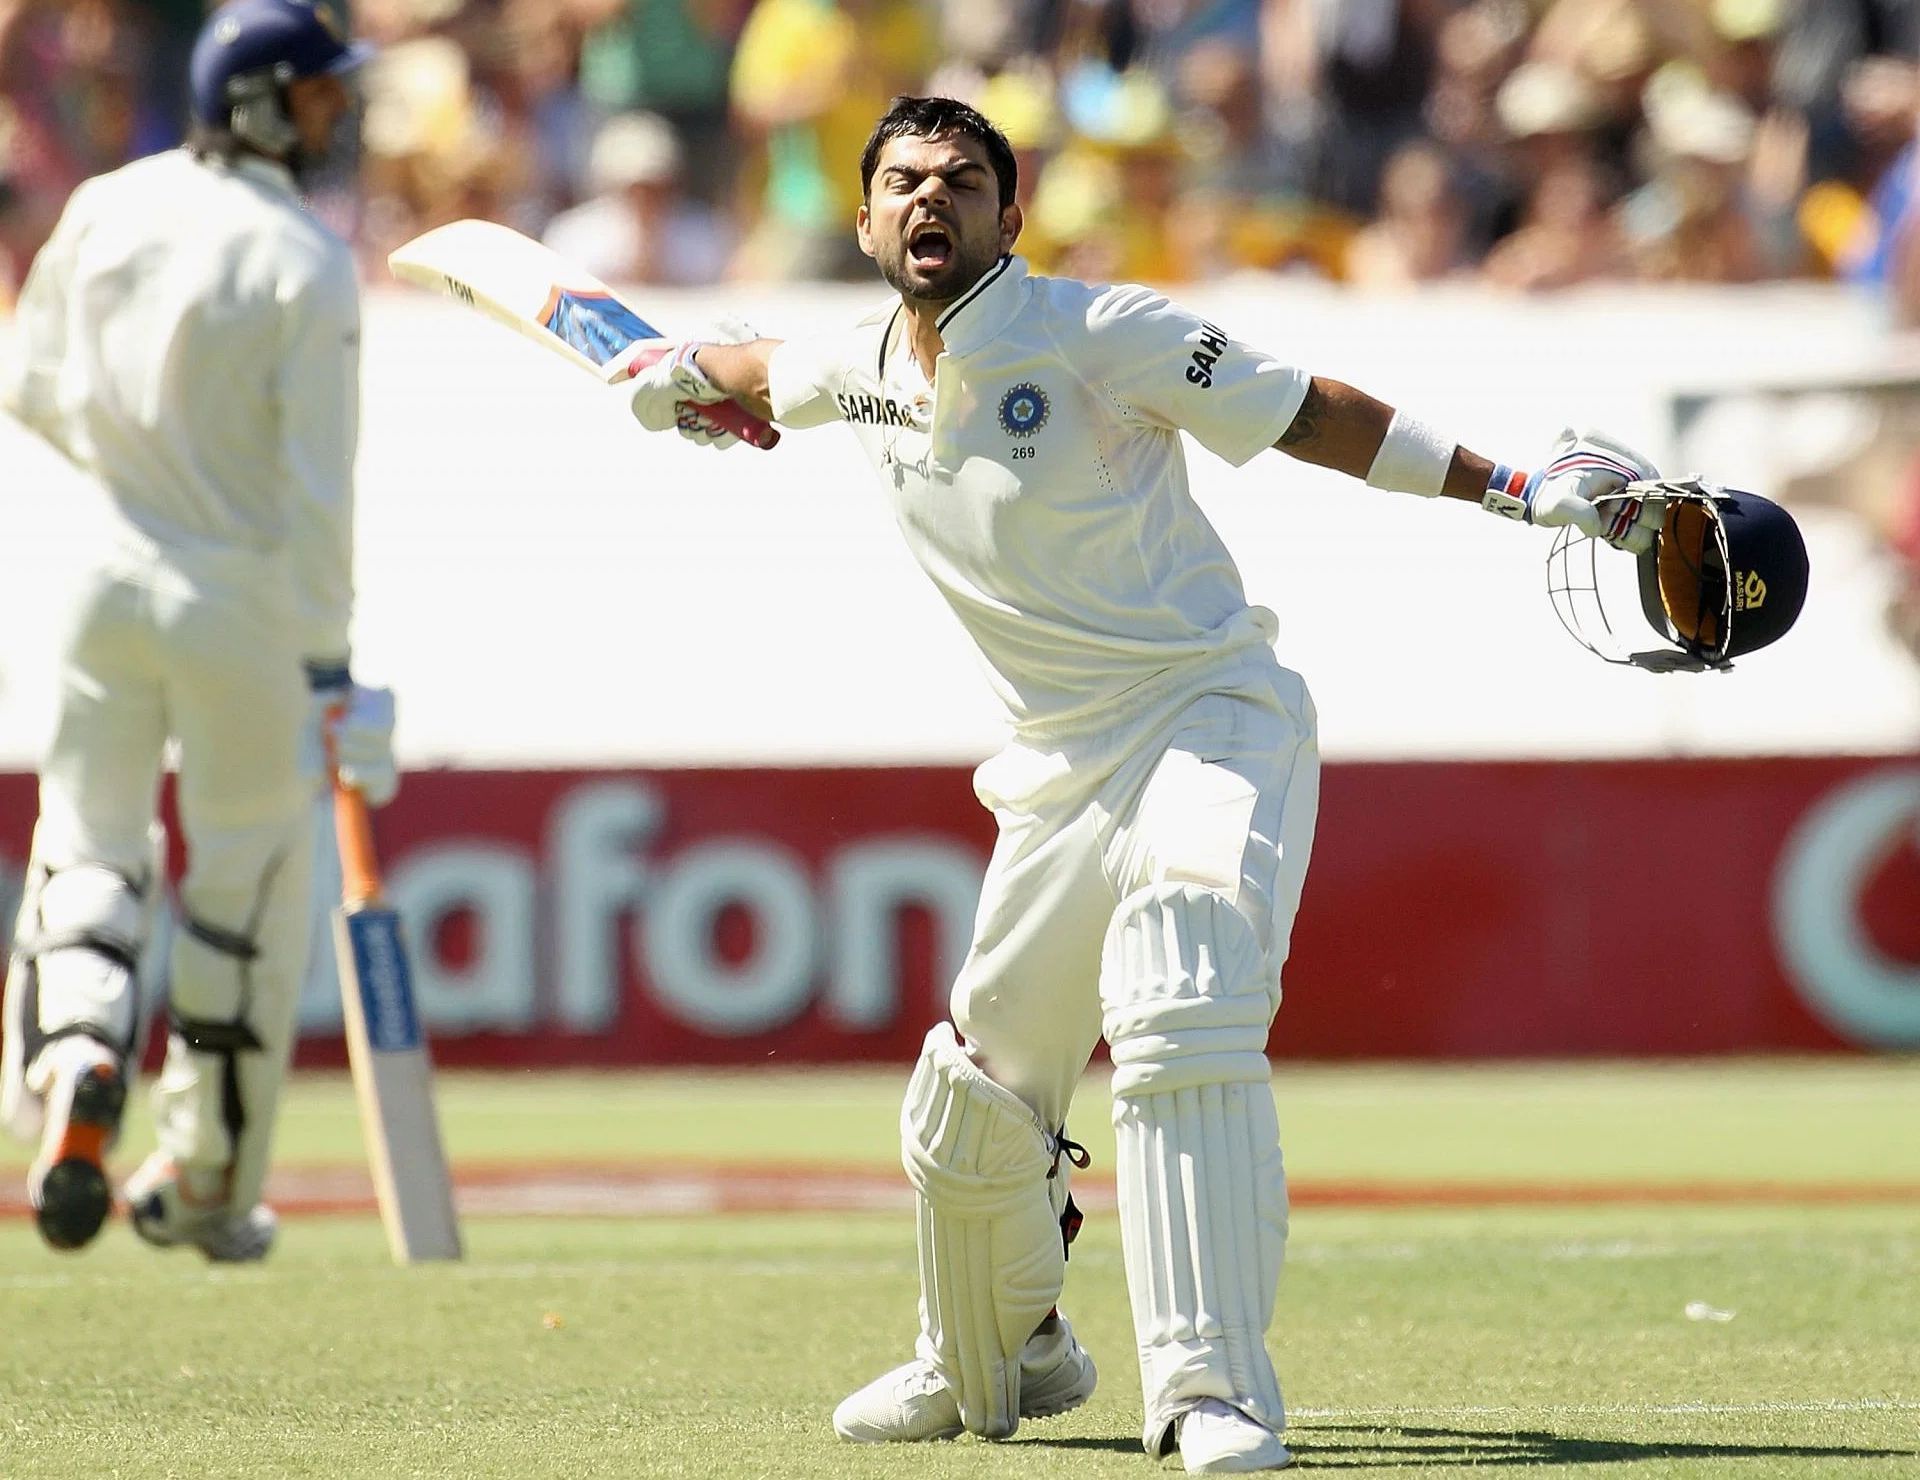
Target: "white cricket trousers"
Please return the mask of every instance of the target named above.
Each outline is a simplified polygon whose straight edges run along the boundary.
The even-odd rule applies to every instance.
[[[951,1015],[974,1060],[1057,1131],[1100,1037],[1103,1017],[1099,981],[1103,941],[1120,900],[1153,884],[1186,882],[1216,890],[1249,919],[1267,949],[1274,1004],[1304,879],[1318,807],[1319,766],[1314,709],[1302,679],[1259,649],[1219,675],[1151,703],[1119,727],[1053,742],[1023,737],[976,770],[976,794],[997,816],[999,835],[985,876],[972,948],[952,990]]]
[[[258,1048],[205,1052],[174,1034],[154,1097],[159,1145],[189,1177],[242,1211],[258,1201],[308,953],[311,907],[311,826],[315,783],[301,752],[311,702],[294,642],[288,585],[277,562],[245,552],[213,552],[186,558],[150,552],[120,554],[85,579],[65,637],[57,722],[42,764],[34,856],[49,869],[94,861],[138,878],[149,870],[149,833],[168,739],[178,741],[177,806],[188,855],[168,976],[173,1020],[238,1027]],[[40,1003],[43,1032],[62,1027],[62,1003]]]

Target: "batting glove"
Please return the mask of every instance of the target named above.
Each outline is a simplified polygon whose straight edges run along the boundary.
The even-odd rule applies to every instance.
[[[342,785],[359,792],[370,806],[382,807],[392,800],[399,789],[399,776],[392,746],[397,707],[392,689],[349,682],[345,687],[317,689],[314,694],[318,733]]]
[[[676,428],[681,436],[700,445],[710,446],[718,450],[724,450],[734,445],[740,440],[735,433],[712,418],[701,404],[689,402],[680,405]]]
[[[1622,496],[1630,483],[1658,477],[1653,464],[1636,450],[1596,430],[1578,431],[1568,427],[1557,438],[1549,463],[1529,476],[1497,464],[1482,503],[1489,512],[1543,527],[1573,526],[1581,532],[1638,555],[1650,548],[1664,513],[1657,502]]]
[[[708,416],[702,407],[730,399],[713,385],[697,363],[696,355],[703,345],[713,343],[746,343],[760,336],[742,320],[726,317],[707,326],[698,335],[679,342],[664,341],[640,347],[628,361],[633,415],[650,431],[675,430],[690,441],[724,450],[739,439]]]

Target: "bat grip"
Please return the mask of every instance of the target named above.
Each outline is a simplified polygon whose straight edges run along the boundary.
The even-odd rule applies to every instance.
[[[778,444],[781,435],[778,429],[758,417],[735,401],[700,403],[700,409],[709,419],[745,442],[763,450],[769,450]],[[657,341],[649,341],[617,363],[618,369],[607,374],[610,384],[629,380],[674,352],[677,347]]]
[[[350,907],[378,904],[383,892],[373,840],[369,811],[359,791],[343,785],[336,778],[334,785],[334,819],[342,873],[344,903]]]
[[[702,408],[708,417],[745,442],[764,450],[773,448],[781,438],[777,428],[754,415],[736,402],[730,400],[707,405]]]
[[[333,727],[345,716],[345,705],[334,705],[327,710],[323,732],[328,774],[331,782],[335,832],[341,868],[343,901],[349,908],[379,903],[383,892],[368,806],[360,792],[340,781]]]

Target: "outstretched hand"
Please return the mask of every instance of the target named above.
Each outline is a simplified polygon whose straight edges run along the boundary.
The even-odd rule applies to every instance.
[[[679,341],[647,341],[635,347],[626,360],[624,380],[631,386],[631,409],[636,419],[650,431],[677,430],[682,437],[723,450],[740,439],[725,421],[708,408],[729,403],[729,395],[717,388],[697,364],[698,349],[707,344],[747,343],[759,337],[742,319],[724,318],[709,325],[692,337]]]
[[[1665,511],[1658,502],[1624,496],[1629,484],[1658,477],[1652,462],[1625,444],[1597,430],[1578,431],[1569,427],[1559,435],[1548,463],[1529,477],[1521,497],[1526,522],[1546,527],[1570,526],[1637,555],[1651,548]]]

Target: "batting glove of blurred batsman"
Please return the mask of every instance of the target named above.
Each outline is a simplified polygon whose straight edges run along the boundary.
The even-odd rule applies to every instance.
[[[350,683],[346,687],[315,690],[314,703],[317,714],[316,729],[342,785],[359,792],[371,807],[384,806],[394,798],[400,784],[393,748],[396,708],[393,690]]]
[[[1544,527],[1573,526],[1582,533],[1637,554],[1649,549],[1661,522],[1663,509],[1640,499],[1620,497],[1630,483],[1658,477],[1654,464],[1631,447],[1597,430],[1578,431],[1568,427],[1557,438],[1547,465],[1528,476],[1497,464],[1482,505],[1492,513]]]
[[[642,346],[629,358],[632,414],[650,431],[673,429],[689,440],[723,450],[738,441],[738,437],[711,419],[702,408],[730,399],[714,386],[697,364],[698,349],[709,343],[748,343],[760,335],[742,320],[729,317],[715,321],[695,336],[682,341]]]

